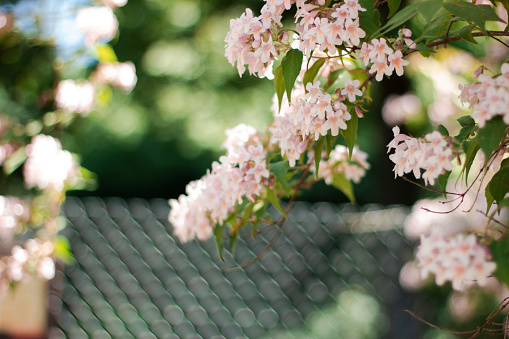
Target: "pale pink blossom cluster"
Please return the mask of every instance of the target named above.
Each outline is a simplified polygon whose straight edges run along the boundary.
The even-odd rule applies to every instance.
[[[478,82],[471,85],[459,86],[461,91],[459,98],[463,104],[467,102],[472,110],[471,116],[478,119],[478,124],[480,128],[484,127],[487,121],[491,120],[494,116],[501,115],[505,124],[509,124],[509,63],[504,63],[501,67],[501,75],[493,77],[483,74],[478,74]]]
[[[31,144],[26,146],[26,153],[28,157],[24,164],[23,172],[26,185],[30,188],[35,187],[39,189],[51,189],[59,191],[63,190],[67,182],[76,178],[78,173],[78,165],[74,160],[70,152],[63,150],[59,141],[51,136],[43,135],[37,135],[32,138]]]
[[[95,72],[91,76],[92,81],[100,85],[110,84],[114,87],[120,88],[126,92],[131,92],[135,85],[137,81],[135,66],[132,62],[125,62],[105,63],[103,62],[98,65]]]
[[[28,204],[23,200],[17,197],[9,196],[0,196],[0,240],[7,242],[11,241],[16,233],[18,233],[21,229],[23,224],[28,223],[30,218],[30,209]]]
[[[55,94],[55,104],[56,108],[69,112],[74,112],[83,115],[87,115],[93,108],[95,104],[95,92],[94,87],[90,82],[86,81],[78,83],[72,80],[63,80],[58,83]]]
[[[317,5],[309,4],[304,4],[297,10],[296,19],[299,23],[295,28],[300,34],[300,40],[299,49],[309,58],[311,52],[317,48],[322,52],[326,50],[334,55],[338,53],[336,47],[348,42],[353,46],[358,46],[361,39],[365,37],[366,33],[360,28],[358,12],[366,10],[359,5],[358,0],[347,0],[343,3],[334,5],[330,13],[329,11],[321,12],[319,5],[324,5],[318,1]]]
[[[466,236],[462,234],[458,234],[454,237],[450,238],[446,237],[439,231],[435,228],[429,236],[421,235],[421,243],[417,250],[416,256],[421,272],[422,278],[426,278],[431,273],[435,275],[435,280],[437,285],[442,285],[447,281],[451,281],[453,289],[461,290],[475,282],[481,286],[485,286],[489,278],[496,268],[496,264],[488,260],[489,254],[488,249],[480,245],[475,235],[471,234]]]
[[[51,256],[54,250],[53,244],[49,241],[42,242],[38,239],[31,239],[25,242],[24,247],[16,245],[11,249],[11,256],[3,257],[0,261],[0,272],[1,292],[6,292],[9,283],[22,281],[34,274],[44,279],[49,280],[53,278],[55,274],[55,263]]]
[[[226,155],[220,157],[219,162],[212,163],[212,170],[200,179],[189,183],[186,188],[187,195],[181,195],[177,200],[173,199],[169,201],[171,208],[169,219],[174,228],[174,232],[182,242],[186,242],[195,237],[202,241],[211,237],[215,224],[222,224],[234,210],[235,206],[240,203],[246,198],[251,201],[260,195],[263,185],[268,183],[269,173],[265,159],[266,155],[258,132],[255,128],[241,124],[234,128],[226,131],[227,139],[223,146],[227,151]]]
[[[364,42],[359,53],[359,57],[362,58],[364,64],[367,68],[371,63],[371,67],[368,72],[372,74],[376,73],[375,79],[378,81],[382,80],[384,75],[391,76],[394,70],[398,76],[403,75],[404,71],[403,67],[408,65],[410,61],[403,59],[403,53],[399,49],[395,51],[389,46],[384,38],[374,39],[369,43]]]
[[[306,85],[307,94],[300,88],[295,89],[292,95],[292,103],[289,107],[283,103],[280,115],[276,117],[274,124],[270,129],[271,135],[271,144],[275,144],[279,146],[281,150],[282,156],[287,156],[291,166],[295,166],[296,161],[305,150],[307,146],[307,141],[313,138],[317,141],[320,136],[326,136],[330,130],[332,136],[337,136],[340,130],[347,130],[346,121],[351,120],[351,115],[347,110],[347,106],[339,100],[333,101],[331,95],[323,91],[320,87],[320,81],[313,82]],[[345,90],[352,92],[353,97],[357,96],[356,88],[354,83],[349,83]]]
[[[371,167],[367,161],[367,154],[359,150],[357,146],[354,147],[351,159],[349,159],[349,152],[348,148],[342,145],[337,145],[331,152],[329,158],[325,161],[323,154],[319,164],[318,178],[323,179],[329,185],[333,183],[333,178],[336,173],[341,173],[348,179],[356,183],[359,183],[361,178],[365,175],[366,170]],[[316,170],[314,166],[311,167],[312,171],[315,172]],[[314,162],[314,155],[310,156],[310,158]]]
[[[85,34],[85,44],[89,46],[101,41],[106,42],[110,41],[115,35],[118,29],[118,22],[112,8],[104,6],[91,6],[82,8],[79,11],[76,18],[76,24]]]
[[[260,16],[254,18],[252,10],[248,9],[238,18],[230,20],[230,30],[225,38],[226,46],[225,55],[233,66],[237,62],[237,67],[240,77],[245,71],[246,64],[250,74],[256,74],[260,77],[271,77],[272,71],[272,64],[277,53],[271,32],[271,27],[274,23],[281,26],[281,15],[285,8],[284,4],[276,5],[271,5],[267,4],[262,8]]]
[[[400,133],[399,127],[393,127],[394,139],[387,145],[389,153],[394,148],[395,152],[388,157],[395,165],[394,169],[395,177],[402,176],[407,173],[412,172],[418,180],[421,176],[421,169],[425,171],[422,176],[426,184],[434,184],[435,180],[446,171],[452,170],[453,166],[451,161],[454,157],[451,146],[444,136],[437,131],[428,134],[422,139],[414,138]]]

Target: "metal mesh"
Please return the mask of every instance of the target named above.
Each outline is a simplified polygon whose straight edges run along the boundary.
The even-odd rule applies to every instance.
[[[224,264],[219,258],[214,240],[182,244],[174,239],[167,219],[169,208],[166,200],[79,199],[71,198],[64,205],[64,214],[70,223],[63,233],[68,237],[77,262],[65,268],[63,275],[62,306],[58,316],[59,334],[72,338],[199,338],[328,337],[326,329],[352,327],[359,333],[366,329],[367,321],[356,323],[352,319],[356,305],[363,305],[361,317],[385,321],[363,337],[414,338],[416,329],[410,324],[410,316],[402,311],[413,306],[414,298],[399,287],[398,275],[402,265],[413,256],[412,246],[402,234],[401,225],[407,212],[402,206],[384,209],[378,206],[369,206],[360,211],[349,205],[339,206],[327,203],[311,204],[297,203],[292,209],[279,237],[261,258],[245,268],[226,270],[222,268],[248,261],[264,250],[277,232],[275,226],[254,239],[246,234],[239,238],[233,258],[227,251]],[[340,302],[353,298],[358,301],[347,307]],[[347,337],[345,333],[337,333],[337,337]],[[358,294],[344,294],[354,290]]]

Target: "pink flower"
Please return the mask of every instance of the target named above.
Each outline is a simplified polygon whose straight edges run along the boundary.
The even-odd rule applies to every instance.
[[[348,40],[355,46],[359,45],[360,41],[360,39],[365,37],[366,33],[359,27],[359,20],[357,19],[353,21],[351,18],[347,18],[345,22],[345,30],[343,35],[343,39],[344,41]]]
[[[386,60],[385,57],[380,57],[382,58],[377,59],[372,66],[369,71],[370,74],[376,73],[375,79],[378,81],[382,81],[383,77],[384,73],[385,74],[389,76],[391,75],[393,70],[393,66],[388,65]]]
[[[88,45],[92,45],[99,41],[110,41],[116,34],[118,27],[118,22],[111,8],[103,6],[95,6],[91,7],[85,7],[79,10],[76,19],[77,26],[85,33],[85,43]]]
[[[390,66],[388,67],[394,68],[396,72],[397,76],[402,76],[404,71],[403,66],[407,66],[410,62],[409,61],[402,58],[402,54],[400,50],[398,50],[395,52],[390,54],[388,58],[388,59]]]
[[[348,79],[345,83],[345,87],[341,92],[342,95],[348,95],[348,99],[351,103],[352,102],[356,101],[356,96],[362,96],[362,92],[357,88],[361,85],[360,84],[359,80],[354,80]]]

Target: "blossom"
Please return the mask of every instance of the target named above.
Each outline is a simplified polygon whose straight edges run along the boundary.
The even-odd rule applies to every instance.
[[[423,176],[425,183],[433,185],[435,180],[446,171],[452,170],[452,165],[453,153],[451,148],[443,135],[436,131],[426,135],[424,139],[413,138],[399,133],[399,127],[393,127],[394,138],[387,146],[389,151],[395,148],[395,152],[388,157],[395,164],[394,169],[395,177],[402,176],[406,173],[412,172],[416,178],[420,178],[421,175],[420,170],[425,170]]]
[[[244,198],[253,201],[260,193],[262,189],[262,182],[270,176],[265,159],[266,154],[256,129],[242,124],[226,131],[227,138],[223,146],[226,150],[226,155],[220,157],[219,162],[212,163],[212,170],[208,172],[201,178],[188,184],[186,188],[186,194],[169,201],[171,208],[168,218],[174,228],[174,232],[182,242],[187,242],[195,237],[201,240],[206,240],[212,235],[215,224],[222,224],[234,210],[235,205],[242,202]]]
[[[137,78],[134,64],[132,62],[118,63],[120,62],[110,63],[103,63],[98,64],[96,71],[91,75],[91,79],[95,82],[101,85],[110,84],[115,87],[121,88],[123,90],[128,94],[133,89],[137,82]]]
[[[389,67],[395,69],[396,73],[398,76],[402,76],[404,71],[403,66],[407,66],[410,62],[409,61],[402,58],[402,54],[400,50],[397,51],[389,55],[388,59],[389,63]]]
[[[387,61],[386,61],[385,57],[382,56],[382,57],[376,60],[372,66],[369,71],[370,74],[376,73],[375,79],[380,82],[383,78],[384,73],[385,74],[389,76],[392,74],[393,69],[394,68],[389,65],[387,65]]]
[[[93,85],[89,82],[85,81],[77,84],[74,80],[63,80],[58,83],[55,95],[55,104],[57,108],[69,112],[74,112],[83,115],[87,115],[93,108],[95,104],[95,93]]]
[[[354,147],[351,160],[349,157],[349,149],[342,145],[337,145],[331,152],[328,160],[320,160],[318,174],[318,178],[323,179],[327,184],[331,185],[335,174],[340,173],[344,175],[349,180],[351,180],[356,183],[359,183],[361,178],[365,175],[365,172],[371,167],[367,161],[367,154],[359,150],[357,146]],[[310,156],[310,160],[314,165],[314,156]],[[311,170],[316,171],[316,167],[312,166]]]
[[[351,103],[352,102],[356,101],[356,96],[362,96],[362,93],[358,88],[360,84],[359,80],[354,80],[348,79],[345,83],[345,87],[341,92],[342,95],[348,95],[348,99]]]
[[[23,173],[26,185],[30,188],[35,187],[39,189],[53,189],[59,191],[63,190],[66,182],[77,177],[78,166],[69,152],[63,150],[59,141],[50,136],[44,135],[37,135],[32,138],[32,143],[26,146],[26,153],[28,157],[23,168]]]
[[[472,110],[471,116],[478,119],[478,127],[483,128],[487,122],[495,116],[501,115],[505,123],[509,124],[509,68],[508,64],[503,64],[501,68],[502,74],[497,76],[491,77],[484,74],[478,74],[478,82],[470,85],[459,85],[460,91],[459,99],[463,104],[467,102]]]
[[[421,235],[421,243],[417,250],[416,255],[421,272],[422,278],[426,278],[430,273],[434,274],[437,285],[441,285],[447,281],[451,281],[453,289],[462,290],[475,282],[481,286],[485,286],[496,267],[496,263],[487,260],[488,254],[488,250],[479,244],[475,235],[471,234],[466,236],[462,234],[458,234],[452,238],[447,238],[435,228],[430,236]]]
[[[85,43],[88,45],[92,45],[99,41],[110,41],[116,34],[118,27],[118,22],[111,8],[104,6],[93,6],[89,7],[85,7],[79,10],[76,19],[77,26],[85,33]]]
[[[11,196],[0,196],[0,239],[7,242],[11,241],[14,235],[20,231],[22,227],[22,224],[26,224],[30,218],[30,212],[28,204],[23,200],[19,198]]]

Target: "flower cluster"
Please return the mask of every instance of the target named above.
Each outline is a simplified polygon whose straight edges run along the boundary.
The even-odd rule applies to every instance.
[[[400,133],[399,127],[393,127],[394,139],[387,145],[389,153],[394,148],[395,152],[388,157],[395,165],[394,169],[395,177],[402,176],[407,173],[412,172],[418,180],[421,176],[421,169],[425,170],[422,176],[426,183],[433,185],[437,178],[446,171],[452,170],[452,162],[453,156],[452,149],[444,136],[437,131],[427,134],[424,139],[418,139]]]
[[[490,77],[484,74],[477,75],[479,82],[469,85],[464,86],[460,85],[461,94],[460,99],[462,103],[468,103],[473,112],[472,115],[473,118],[478,118],[478,124],[480,128],[484,127],[487,121],[498,115],[502,115],[505,124],[509,124],[509,63],[504,63],[501,67],[501,75],[494,77]]]
[[[78,83],[72,80],[62,80],[58,84],[55,95],[55,104],[56,108],[69,112],[74,112],[83,115],[87,115],[93,108],[95,104],[95,96],[94,87],[90,82],[86,81]]]
[[[389,46],[384,38],[374,39],[369,43],[364,42],[359,53],[359,57],[362,58],[364,64],[367,68],[371,63],[371,67],[368,73],[372,74],[376,73],[375,79],[380,82],[383,78],[384,74],[388,76],[392,75],[393,71],[399,76],[403,75],[404,71],[403,67],[408,65],[409,61],[403,59],[403,55],[400,49],[395,51]]]
[[[0,240],[5,241],[11,241],[16,233],[17,233],[21,230],[22,224],[28,223],[30,216],[30,210],[28,204],[23,200],[19,198],[10,196],[0,196]]]
[[[16,245],[11,249],[11,256],[3,257],[0,261],[0,292],[6,292],[10,282],[19,282],[27,278],[34,273],[40,277],[49,280],[53,278],[55,274],[55,266],[54,261],[51,257],[54,250],[53,244],[49,241],[42,242],[38,239],[31,239],[25,242],[24,247]]]
[[[281,26],[281,14],[285,9],[284,5],[272,5],[266,4],[262,9],[262,13],[259,17],[254,17],[252,11],[248,8],[239,18],[230,20],[230,30],[227,34],[225,41],[226,45],[225,55],[233,66],[236,62],[239,75],[242,75],[245,71],[245,65],[247,65],[250,74],[256,74],[260,77],[266,76],[271,77],[272,71],[272,65],[274,58],[278,54],[274,46],[274,42],[271,33],[271,26],[273,22]]]
[[[356,183],[359,183],[361,178],[365,175],[366,170],[371,167],[367,161],[367,154],[359,150],[357,146],[354,147],[351,159],[349,159],[349,149],[342,145],[337,145],[330,153],[329,159],[323,160],[324,156],[322,154],[322,159],[319,164],[318,179],[324,179],[325,183],[331,185],[335,174],[340,173],[344,175],[349,180],[351,180]],[[312,171],[315,172],[316,170],[314,166],[312,166]],[[312,154],[309,158],[314,161]]]
[[[118,62],[112,63],[107,63],[103,62],[98,65],[96,70],[91,76],[92,81],[100,85],[105,85],[110,84],[114,87],[120,88],[127,93],[131,92],[137,82],[137,78],[134,64],[131,62],[126,62],[122,63]]]
[[[90,46],[100,41],[107,42],[111,40],[117,32],[118,28],[118,22],[115,15],[110,7],[102,6],[92,6],[90,7],[85,7],[79,10],[76,19],[76,24],[85,34],[85,44]]]
[[[329,53],[336,54],[337,52],[336,47],[347,42],[354,46],[359,45],[360,39],[365,37],[366,33],[359,27],[359,23],[358,12],[366,10],[359,5],[357,0],[347,0],[342,4],[337,4],[330,10],[331,14],[326,11],[323,15],[318,5],[306,4],[299,8],[296,15],[296,21],[300,21],[296,28],[300,33],[300,40],[299,49],[309,57],[311,52],[317,48],[321,51],[328,50]]]
[[[26,146],[26,153],[28,157],[24,165],[23,172],[26,185],[30,188],[35,187],[39,189],[53,189],[58,191],[62,191],[68,181],[77,178],[78,165],[72,157],[70,152],[63,150],[59,141],[50,136],[44,135],[38,135],[32,138],[32,143]]]
[[[282,109],[279,116],[277,116],[273,125],[270,129],[271,135],[271,143],[279,146],[282,156],[286,155],[290,163],[290,166],[295,166],[296,161],[305,150],[310,139],[313,138],[317,141],[320,136],[326,136],[330,130],[332,136],[337,136],[340,129],[345,131],[347,127],[346,122],[351,119],[351,115],[347,110],[347,106],[339,100],[333,101],[331,95],[323,91],[320,87],[320,82],[318,81],[313,84],[309,82],[306,86],[307,93],[304,93],[303,88],[295,89],[292,95],[292,102],[290,106],[282,104]],[[354,97],[357,93],[354,83],[350,83],[345,90],[352,92]]]
[[[459,234],[452,238],[447,238],[435,229],[430,236],[426,237],[421,234],[421,243],[417,250],[416,256],[421,270],[421,275],[424,279],[431,273],[435,274],[436,285],[442,285],[447,281],[451,281],[453,289],[461,290],[474,282],[481,286],[485,286],[488,281],[488,277],[493,273],[496,267],[495,263],[487,260],[488,250],[479,244],[475,235],[471,234],[467,236]]]
[[[219,162],[212,163],[212,170],[200,179],[189,183],[186,189],[187,195],[181,195],[178,200],[170,199],[171,210],[168,220],[173,224],[175,234],[184,242],[188,241],[195,237],[201,240],[206,240],[211,236],[215,224],[222,224],[234,210],[235,205],[242,202],[245,197],[252,202],[260,193],[269,176],[269,172],[265,160],[266,154],[256,129],[242,124],[227,131],[227,139],[223,146],[227,151],[225,156],[220,157]]]

